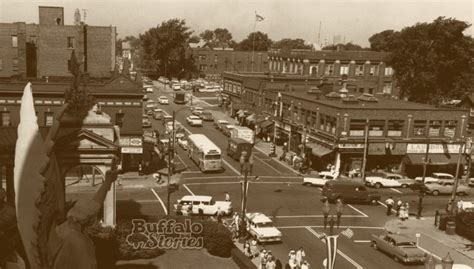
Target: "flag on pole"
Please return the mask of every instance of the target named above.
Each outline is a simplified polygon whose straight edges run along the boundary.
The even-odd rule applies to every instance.
[[[327,246],[327,269],[334,269],[334,267],[337,251],[337,241],[338,235],[333,235],[325,237]]]
[[[255,14],[257,23],[258,22],[265,20],[263,19],[265,18],[260,15],[256,13]]]
[[[341,234],[345,236],[349,239],[353,237],[354,236],[354,232],[348,227],[348,228],[341,232]]]

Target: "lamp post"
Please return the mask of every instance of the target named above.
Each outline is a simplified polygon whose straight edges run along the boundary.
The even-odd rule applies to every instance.
[[[167,215],[171,214],[170,213],[170,183],[171,173],[173,173],[174,172],[172,167],[174,163],[174,152],[175,132],[175,113],[173,110],[172,117],[172,129],[171,138],[169,139],[168,158],[168,165],[167,186]]]
[[[452,204],[453,205],[456,199],[456,194],[459,183],[459,172],[461,159],[464,147],[466,146],[467,148],[467,139],[465,145],[464,143],[459,145],[459,150],[456,168],[455,179],[453,188],[450,200]],[[451,207],[451,212],[448,213],[453,214],[454,208],[454,206],[452,206]]]
[[[241,176],[245,177],[242,183],[242,196],[241,194],[242,199],[241,220],[241,225],[240,229],[242,238],[243,237],[245,237],[246,233],[246,223],[245,219],[246,211],[247,196],[248,190],[248,174],[252,175],[253,161],[252,153],[250,153],[247,157],[247,152],[243,151],[239,161],[240,161],[241,169]]]
[[[429,137],[427,134],[426,141],[426,148],[425,155],[423,161],[423,172],[421,185],[419,189],[419,196],[417,212],[417,219],[420,219],[422,215],[422,207],[423,199],[425,192],[425,179],[427,170],[427,166],[429,162],[429,154],[430,142]]]

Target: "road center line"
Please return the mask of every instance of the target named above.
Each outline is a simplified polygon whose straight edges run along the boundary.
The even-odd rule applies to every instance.
[[[346,205],[354,210],[360,214],[366,217],[368,217],[368,215],[367,215],[353,206],[349,204],[346,204]]]
[[[353,240],[354,243],[369,243],[372,241],[370,240]]]
[[[155,191],[155,190],[151,188],[150,190],[152,191],[155,196],[162,206],[163,209],[166,215],[168,215],[168,213],[166,207],[163,202],[161,198],[159,196]]]
[[[188,186],[185,185],[187,184],[183,184],[183,186],[192,196],[196,196],[195,195],[188,187]]]
[[[379,204],[385,207],[386,209],[387,207],[387,205],[385,203],[378,201],[377,200],[378,204]],[[398,212],[396,210],[392,208],[391,211],[395,213]]]

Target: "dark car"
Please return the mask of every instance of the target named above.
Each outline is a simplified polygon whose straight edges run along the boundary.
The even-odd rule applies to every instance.
[[[345,202],[366,203],[376,205],[381,198],[381,196],[378,192],[374,191],[368,189],[364,184],[347,180],[335,180],[326,182],[323,188],[322,192],[323,196],[327,198],[331,202],[335,202],[338,198]]]
[[[198,116],[204,121],[213,121],[214,119],[212,113],[209,111],[204,111]]]

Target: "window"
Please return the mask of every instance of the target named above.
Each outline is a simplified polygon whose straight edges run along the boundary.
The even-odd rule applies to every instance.
[[[457,122],[455,121],[445,121],[444,124],[444,135],[445,137],[449,137],[454,138],[455,134],[455,131]]]
[[[372,65],[370,66],[370,70],[369,74],[372,76],[378,76],[378,65]]]
[[[4,111],[0,112],[1,115],[0,120],[0,126],[3,127],[11,126],[10,117],[10,112],[8,111]]]
[[[386,67],[385,70],[385,74],[384,72],[385,76],[392,76],[393,74],[393,69],[390,67]]]
[[[364,135],[366,120],[350,120],[350,125],[349,136],[364,136]]]
[[[369,88],[368,93],[370,94],[374,94],[374,88]]]
[[[13,58],[12,61],[12,70],[14,71],[18,71],[18,65],[19,63],[18,58]]]
[[[355,71],[355,75],[358,76],[363,76],[364,74],[364,65],[356,65]]]
[[[0,59],[0,71],[4,70],[3,69],[3,61],[4,60]]]
[[[18,46],[18,37],[16,35],[12,35],[11,38],[12,46],[13,48],[17,48]]]
[[[310,70],[310,74],[316,76],[318,75],[318,67],[316,66],[311,66]]]
[[[205,61],[206,59],[206,55],[204,54],[200,54],[198,57],[199,60],[201,61]]]
[[[474,108],[470,108],[470,117],[474,117]],[[1,68],[2,66],[1,63],[2,64],[0,59],[0,70],[3,68]]]
[[[67,37],[67,46],[69,49],[73,49],[74,47],[74,37]]]
[[[53,124],[53,114],[54,116],[53,112],[46,112],[44,113],[45,117],[45,126],[52,126]]]
[[[392,137],[397,137],[402,135],[402,130],[404,123],[404,121],[394,120],[389,120],[388,123],[388,131],[387,136]]]
[[[120,112],[118,112],[117,114],[116,112],[115,125],[116,125],[120,127],[121,128],[122,128],[124,119],[124,113]]]
[[[358,88],[358,92],[360,93],[364,93],[364,88]]]
[[[384,129],[385,125],[385,120],[370,120],[369,123],[369,136],[383,136]]]
[[[218,60],[218,55],[214,55],[214,61],[217,62]]]
[[[341,65],[340,68],[340,75],[348,75],[349,71],[349,66],[347,65]]]
[[[429,121],[429,130],[428,135],[432,137],[435,136],[435,137],[440,136],[441,126],[441,121],[435,120],[433,121]]]
[[[416,136],[425,136],[426,122],[425,120],[415,120],[414,122],[413,135]]]
[[[35,44],[36,44],[37,40],[37,37],[35,36],[29,36],[28,41],[29,42]]]
[[[332,75],[334,72],[334,65],[330,64],[329,64],[325,66],[325,74],[328,75]]]
[[[207,70],[207,65],[203,64],[201,64],[200,66],[199,64],[199,69],[200,71],[204,71]]]
[[[384,83],[383,90],[383,94],[391,94],[392,92],[392,83]]]

